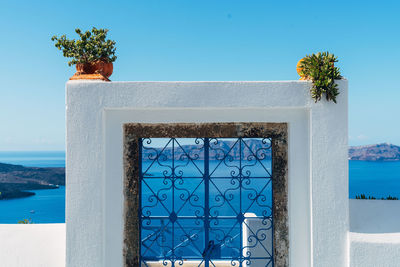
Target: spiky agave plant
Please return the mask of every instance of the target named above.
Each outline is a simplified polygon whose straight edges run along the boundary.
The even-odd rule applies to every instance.
[[[339,60],[334,55],[327,52],[320,52],[316,54],[308,55],[301,60],[299,68],[300,68],[300,75],[306,79],[312,80],[313,84],[311,91],[311,95],[315,102],[319,102],[325,93],[326,101],[332,100],[336,104],[336,98],[339,94],[338,86],[334,81],[342,78],[339,68],[336,67],[335,64]]]

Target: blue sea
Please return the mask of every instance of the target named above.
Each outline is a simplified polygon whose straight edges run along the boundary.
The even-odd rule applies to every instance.
[[[5,151],[0,151],[0,163],[6,163],[31,167],[65,167],[65,151],[31,151],[27,152],[21,151],[13,151],[9,152]]]
[[[0,200],[0,223],[7,224],[14,224],[21,220],[27,219],[35,223],[65,223],[65,187],[61,185],[59,189],[43,190],[30,190],[36,193],[36,195],[25,198],[6,200]],[[47,152],[43,151],[37,152],[21,152],[0,152],[0,162],[33,167],[65,167],[65,152],[61,151],[51,151]]]
[[[354,199],[356,195],[364,194],[367,196],[373,196],[377,198],[385,198],[389,196],[394,196],[400,199],[400,161],[388,162],[379,162],[357,161],[349,161],[349,197]]]
[[[34,190],[36,196],[18,199],[0,201],[0,223],[17,223],[19,220],[28,219],[35,223],[65,223],[65,186],[58,189],[48,190]],[[349,161],[349,197],[354,199],[356,195],[363,194],[373,196],[377,198],[386,197],[390,195],[400,198],[400,162],[377,162],[355,161]],[[0,152],[0,162],[35,167],[65,167],[65,152]]]

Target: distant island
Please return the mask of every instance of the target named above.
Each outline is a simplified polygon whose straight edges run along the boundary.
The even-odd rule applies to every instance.
[[[253,158],[251,153],[257,152],[257,156],[262,159],[271,159],[271,149],[259,149],[262,147],[267,148],[269,144],[262,144],[258,138],[253,140],[246,140],[246,145],[243,145],[242,152],[240,153],[239,145],[236,144],[233,148],[234,142],[230,141],[219,141],[217,144],[211,143],[210,150],[210,159],[220,158],[229,151],[229,156],[234,160]],[[348,160],[369,161],[400,161],[400,146],[387,143],[383,143],[381,144],[377,144],[361,146],[355,146],[349,147],[348,154]],[[183,145],[174,149],[175,160],[179,160],[182,156],[183,150],[191,156],[202,161],[204,152],[202,142],[198,145]],[[147,146],[145,143],[142,150],[143,156],[143,160],[151,160],[155,158],[156,154],[161,152],[167,160],[172,158],[172,147],[162,148],[158,148]],[[184,157],[183,160],[187,160]]]
[[[19,165],[0,163],[0,200],[25,197],[36,195],[29,190],[48,189],[56,189],[60,185],[65,185],[65,168],[61,167],[44,168],[34,167],[27,167]],[[386,143],[362,146],[355,146],[349,147],[349,152],[348,156],[349,160],[368,161],[400,161],[400,146]],[[216,144],[212,144],[210,151],[210,157],[214,158],[222,151],[228,151],[233,144],[230,140]],[[266,147],[269,145],[263,144],[258,140],[247,141],[248,148],[244,149],[243,153],[248,157],[252,154],[250,151],[257,151],[260,145]],[[201,146],[189,145],[181,145],[186,152],[191,151],[189,153],[191,157],[198,153]],[[143,149],[143,157],[154,158],[155,151],[160,152],[163,148],[151,148],[149,149]],[[271,155],[270,150],[263,149],[258,151],[257,155],[262,158],[270,159]],[[232,148],[229,154],[236,160],[240,158],[239,154],[239,146]],[[171,158],[172,152],[172,148],[167,148],[162,152],[166,157]],[[182,150],[178,149],[175,153],[175,157],[182,157]],[[198,159],[202,159],[201,152]]]
[[[271,152],[269,140],[264,140],[265,144],[261,139],[247,139],[240,145],[235,141],[220,139],[212,139],[210,141],[209,154],[210,160],[221,159],[228,153],[228,159],[237,160],[241,158],[254,160],[254,155],[261,159],[271,159]],[[144,142],[142,152],[142,160],[154,160],[157,155],[162,152],[163,157],[161,157],[161,161],[172,159],[172,155],[174,155],[174,159],[177,160],[186,161],[185,153],[188,153],[189,156],[198,160],[204,160],[204,145],[201,141],[196,145],[175,145],[173,150],[171,146],[163,148],[159,147],[152,147]]]
[[[35,195],[35,193],[28,190],[49,189],[56,189],[60,185],[65,185],[65,168],[49,168],[29,167],[25,167],[21,165],[16,165],[0,163],[0,200],[25,197]]]
[[[368,161],[400,161],[400,147],[392,144],[387,143],[378,144],[361,146],[354,146],[349,148],[349,160]]]

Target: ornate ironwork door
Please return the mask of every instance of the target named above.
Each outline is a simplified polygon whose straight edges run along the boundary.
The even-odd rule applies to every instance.
[[[263,266],[288,267],[289,263],[287,160],[287,123],[255,123],[188,123],[148,124],[132,123],[124,125],[124,194],[125,198],[124,219],[124,263],[126,267],[137,266]]]
[[[273,226],[271,156],[271,140],[267,138],[141,138],[139,142],[140,148],[140,162],[141,206],[139,211],[141,244],[140,251],[140,260],[143,266],[152,266],[156,264],[168,266],[273,266]]]

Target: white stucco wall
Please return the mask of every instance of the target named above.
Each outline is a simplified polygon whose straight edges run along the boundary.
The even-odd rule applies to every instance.
[[[351,267],[374,267],[378,266],[387,267],[396,267],[400,266],[400,201],[388,200],[360,200],[350,199],[350,247],[351,245],[350,255]]]
[[[65,224],[0,224],[0,267],[65,267]]]
[[[400,200],[366,200],[350,199],[350,231],[358,233],[400,233]]]
[[[400,266],[400,233],[381,233],[377,234],[369,233],[350,233],[351,251],[350,249],[351,258],[350,256],[351,267],[396,267]]]
[[[67,234],[67,266],[122,266],[123,197],[122,188],[123,173],[122,164],[122,124],[128,122],[241,122],[245,121],[262,122],[287,122],[289,126],[289,214],[290,266],[349,266],[349,248],[347,138],[347,80],[338,81],[341,93],[336,104],[324,100],[315,104],[309,94],[310,82],[298,81],[276,82],[91,82],[71,81],[67,83],[67,203],[66,212]]]

